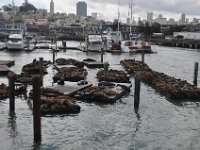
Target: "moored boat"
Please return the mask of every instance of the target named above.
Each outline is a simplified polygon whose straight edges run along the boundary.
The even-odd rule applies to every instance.
[[[142,41],[142,42],[137,43],[139,42],[135,42],[135,44],[133,44],[130,46],[129,47],[129,52],[138,53],[154,53],[150,44],[148,43],[146,43]]]
[[[9,36],[7,44],[7,49],[10,50],[23,50],[25,46],[23,37],[21,33],[16,33],[9,35]]]
[[[90,51],[97,52],[101,52],[102,48],[103,48],[103,44],[102,37],[100,34],[90,34],[86,37],[85,42],[85,47],[83,47],[83,51]]]

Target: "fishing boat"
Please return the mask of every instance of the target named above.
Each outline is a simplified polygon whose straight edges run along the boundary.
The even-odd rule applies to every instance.
[[[109,52],[121,52],[121,46],[122,36],[120,31],[109,31],[107,34],[106,38],[107,42],[107,44],[106,42],[107,46],[106,51]]]
[[[85,45],[82,50],[85,51],[89,52],[90,51],[97,52],[101,52],[102,48],[103,50],[103,45],[102,36],[99,34],[89,34],[85,39]]]
[[[7,49],[10,50],[23,50],[25,48],[25,44],[23,36],[23,31],[20,29],[15,29],[15,22],[14,18],[15,18],[14,14],[16,14],[16,10],[14,8],[14,1],[12,0],[12,5],[13,17],[12,15],[13,19],[13,23],[12,28],[9,35],[7,45]]]
[[[142,41],[137,42],[139,41],[136,41],[136,42],[129,46],[129,52],[132,53],[154,53],[150,44],[146,42]]]
[[[109,30],[107,33],[106,39],[107,41],[107,47],[106,51],[109,52],[114,53],[112,52],[116,53],[117,51],[117,53],[121,52],[121,47],[122,35],[120,29],[119,22],[120,24],[120,15],[119,4],[119,0],[118,2],[118,14],[117,27],[117,31],[115,31]]]

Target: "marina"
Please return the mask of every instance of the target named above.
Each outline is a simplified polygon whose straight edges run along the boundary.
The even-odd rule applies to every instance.
[[[200,41],[200,20],[198,15],[200,4],[197,0],[193,2],[180,2],[173,0],[173,6],[168,2],[159,3],[159,8],[156,1],[149,2],[142,0],[138,2],[133,0],[117,1],[60,1],[51,0],[47,1],[15,0],[10,1],[0,0],[0,7],[0,130],[0,145],[2,150],[180,150],[200,150],[200,80],[199,75]]]
[[[100,149],[98,148],[107,149],[155,149],[163,146],[164,142],[167,149],[176,149],[177,147],[183,149],[197,149],[200,147],[198,138],[200,133],[198,132],[199,126],[199,100],[187,100],[175,101],[158,92],[148,84],[141,82],[140,104],[139,109],[134,109],[134,86],[130,87],[130,93],[122,97],[113,104],[108,104],[100,102],[76,100],[76,104],[80,106],[80,112],[76,114],[57,115],[53,115],[42,116],[41,121],[42,135],[42,139],[41,143],[33,143],[33,115],[30,103],[32,101],[22,96],[15,97],[16,101],[15,108],[15,113],[9,113],[9,99],[1,100],[0,105],[1,116],[0,131],[1,136],[0,140],[3,149],[32,149],[36,148],[45,149],[65,149],[66,147],[70,149]],[[172,77],[179,78],[193,85],[194,63],[199,61],[200,53],[192,49],[184,49],[165,47],[153,45],[152,49],[158,52],[155,54],[145,54],[145,62],[152,70],[166,74]],[[38,60],[42,56],[44,60],[48,60],[52,61],[52,52],[46,49],[39,49],[41,50],[32,51],[28,53],[26,51],[12,52],[4,50],[0,52],[1,56],[6,60],[15,60],[15,65],[8,69],[20,75],[23,65],[31,63],[34,59]],[[130,59],[141,61],[141,54],[123,53],[118,54],[105,52],[103,56],[104,62],[109,62],[109,69],[118,70],[124,70],[124,68],[120,63],[121,60]],[[81,61],[90,58],[101,62],[101,54],[94,52],[85,52],[73,50],[58,51],[55,56],[56,58],[75,59]],[[43,87],[56,87],[58,83],[53,83],[52,77],[58,72],[54,69],[54,65],[50,65],[47,69],[48,74],[43,75]],[[86,80],[94,85],[98,85],[99,80],[95,77],[100,68],[90,68],[84,67],[88,72]],[[0,77],[0,83],[8,84],[8,79],[5,77]],[[134,85],[136,80],[132,76],[129,81]],[[79,44],[79,42],[68,42],[67,45],[74,44]],[[66,86],[70,85],[68,81],[64,81]],[[28,91],[33,88],[30,84]],[[199,77],[197,82],[199,85]],[[60,89],[66,91],[62,88]]]

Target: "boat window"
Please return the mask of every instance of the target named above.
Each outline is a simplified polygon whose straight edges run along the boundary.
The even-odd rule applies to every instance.
[[[125,42],[124,46],[125,44],[125,46],[129,46],[133,45],[133,42],[131,41],[127,41],[129,42]]]
[[[22,40],[23,39],[13,38],[8,39],[12,42],[17,42]]]
[[[94,44],[102,44],[102,42],[100,41],[95,41],[90,43]]]

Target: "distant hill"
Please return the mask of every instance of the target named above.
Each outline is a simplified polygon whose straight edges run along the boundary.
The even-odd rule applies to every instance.
[[[31,10],[36,11],[37,10],[35,6],[29,3],[25,3],[27,4],[22,4],[24,5],[20,6],[20,12],[27,12]]]

